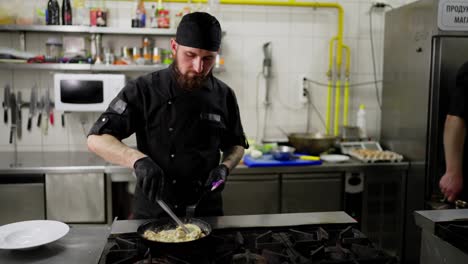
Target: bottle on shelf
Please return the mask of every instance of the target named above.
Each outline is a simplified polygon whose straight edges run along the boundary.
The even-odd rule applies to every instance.
[[[140,20],[140,27],[144,28],[145,26],[146,28],[146,10],[144,4],[145,3],[141,0],[138,1],[138,6],[137,8],[139,15],[137,18]]]
[[[146,36],[143,41],[143,52],[144,64],[146,65],[151,64],[152,57],[151,54],[150,42],[148,38]]]
[[[96,16],[96,25],[99,27],[105,27],[108,25],[109,13],[107,7],[106,9],[105,1],[102,0],[98,2],[98,6]]]
[[[156,5],[152,5],[150,13],[150,25],[148,25],[152,28],[157,28],[157,10],[155,6]]]
[[[158,24],[158,28],[168,28],[170,27],[170,23],[169,10],[163,9],[158,11],[158,16],[157,20]]]
[[[50,0],[48,1],[47,10],[47,16],[46,14],[47,21],[46,25],[60,25],[60,14],[59,5],[57,0]]]
[[[361,104],[357,113],[357,126],[359,129],[360,138],[363,139],[367,138],[366,123],[366,116],[365,105],[363,104]]]
[[[72,9],[71,5],[70,0],[63,0],[62,5],[62,25],[72,25]]]

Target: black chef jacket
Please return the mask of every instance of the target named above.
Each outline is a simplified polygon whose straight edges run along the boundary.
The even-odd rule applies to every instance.
[[[457,73],[456,78],[456,85],[449,89],[449,101],[448,114],[450,115],[457,116],[464,119],[466,128],[468,128],[468,62],[462,65],[462,66]],[[458,198],[467,201],[468,199],[468,136],[465,136],[465,140],[463,158],[463,181],[464,187],[462,193]]]
[[[136,132],[137,146],[138,150],[152,158],[165,172],[165,181],[170,182],[169,191],[169,203],[173,205],[177,214],[184,215],[186,206],[195,203],[200,196],[202,184],[207,180],[210,171],[220,163],[220,151],[236,145],[248,147],[241,123],[238,105],[235,95],[232,89],[210,74],[209,78],[204,82],[201,89],[189,92],[180,88],[174,77],[174,71],[172,64],[169,68],[151,73],[131,81],[127,84],[112,102],[109,107],[99,118],[91,129],[90,134],[110,134],[121,140]],[[144,196],[138,184],[135,193],[133,213],[135,218],[159,218],[162,214],[160,207],[148,201]],[[197,208],[196,215],[222,215],[222,203],[220,191],[207,194]]]

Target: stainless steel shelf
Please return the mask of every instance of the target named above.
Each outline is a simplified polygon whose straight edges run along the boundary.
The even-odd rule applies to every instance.
[[[55,70],[59,71],[63,70],[82,71],[90,71],[91,69],[91,65],[87,64],[63,64],[55,63],[39,64],[17,63],[0,63],[0,69],[15,70]]]
[[[152,35],[169,36],[173,36],[177,33],[175,29],[146,28],[126,28],[104,27],[73,26],[65,26],[59,25],[55,26],[37,25],[0,25],[0,32],[42,32],[70,33],[88,33],[111,34],[136,35]]]
[[[132,72],[150,72],[160,70],[168,67],[170,65],[159,64],[157,65],[91,65],[91,71],[109,71],[113,72],[117,71]]]
[[[168,65],[101,65],[79,64],[58,64],[53,63],[43,64],[36,64],[14,63],[0,63],[0,69],[15,70],[35,70],[70,71],[80,71],[119,72],[149,72],[158,70],[163,69],[168,67]]]

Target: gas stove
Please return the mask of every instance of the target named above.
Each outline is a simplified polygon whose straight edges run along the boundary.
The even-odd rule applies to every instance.
[[[262,227],[214,229],[203,246],[186,251],[182,254],[175,252],[152,252],[143,242],[137,233],[127,233],[109,237],[107,244],[101,256],[99,264],[153,263],[176,264],[190,264],[194,263],[201,264],[251,263],[274,264],[333,264],[347,263],[358,264],[365,263],[380,264],[388,264],[397,263],[396,258],[375,247],[364,234],[357,230],[353,224],[327,224],[323,225],[303,225],[283,227]]]

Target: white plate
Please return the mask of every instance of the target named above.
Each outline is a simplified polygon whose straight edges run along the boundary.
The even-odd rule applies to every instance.
[[[346,161],[350,159],[349,156],[336,154],[331,154],[333,155],[321,155],[320,158],[324,161],[334,163],[342,162]]]
[[[0,249],[23,249],[35,247],[55,241],[66,235],[69,230],[69,226],[61,222],[49,220],[34,220],[30,221],[24,221],[0,226]]]

